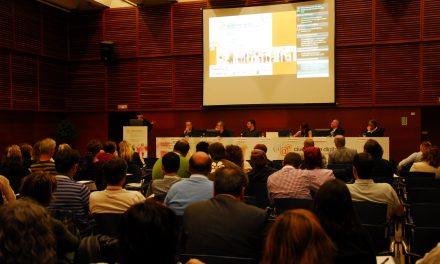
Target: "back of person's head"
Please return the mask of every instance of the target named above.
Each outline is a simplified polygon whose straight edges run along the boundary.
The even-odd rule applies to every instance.
[[[106,141],[103,146],[103,149],[105,153],[113,154],[115,152],[117,147],[116,148],[116,143],[113,141]]]
[[[190,149],[190,147],[189,143],[185,140],[181,139],[182,140],[177,141],[174,146],[173,151],[177,152],[183,156],[186,157]]]
[[[267,149],[268,150],[266,145],[264,144],[258,144],[256,145],[255,145],[254,149],[258,149],[264,151],[266,153],[267,153]]]
[[[305,132],[306,134],[310,129],[309,124],[305,122],[301,123],[300,126],[301,130]]]
[[[33,146],[31,156],[33,160],[38,161],[40,156],[40,145],[41,141],[37,141]]]
[[[436,146],[434,146],[429,149],[429,153],[427,158],[427,162],[433,167],[438,168],[440,165],[440,149]]]
[[[378,127],[378,123],[377,120],[373,119],[372,119],[368,121],[368,124],[374,126],[374,127]]]
[[[100,152],[102,148],[102,144],[99,140],[95,139],[93,139],[89,141],[86,147],[88,152],[89,153],[93,156],[94,156]]]
[[[56,190],[57,184],[56,178],[48,172],[41,171],[37,171],[25,177],[24,178],[21,186],[20,193],[21,197],[27,197],[32,199],[44,206],[48,206],[53,199],[53,192]]]
[[[305,169],[312,170],[312,169],[321,168],[323,167],[322,160],[322,155],[320,149],[316,147],[309,147],[304,149],[304,163]]]
[[[50,138],[46,138],[42,140],[41,139],[39,148],[40,152],[40,155],[53,155],[55,151],[56,145],[56,141]]]
[[[70,145],[66,143],[63,143],[58,146],[58,151],[63,151],[69,149],[67,150],[71,150],[72,149]]]
[[[298,168],[300,167],[302,160],[301,155],[295,152],[290,152],[286,154],[284,158],[283,163],[284,167],[286,165],[294,166],[292,167]]]
[[[229,194],[237,197],[241,195],[248,182],[247,176],[241,168],[237,167],[223,167],[216,170],[214,174],[214,192],[216,195],[221,194]]]
[[[177,173],[179,169],[180,165],[180,156],[173,152],[167,152],[162,158],[162,167],[166,174],[174,173]]]
[[[211,157],[213,161],[219,161],[225,158],[226,154],[225,148],[223,144],[218,142],[213,142],[215,143],[210,144],[208,150],[209,154]]]
[[[32,146],[30,144],[26,143],[20,143],[19,146],[22,154],[23,160],[30,160],[32,156]]]
[[[125,160],[121,158],[112,158],[103,164],[103,175],[107,181],[108,185],[114,185],[112,186],[119,185],[123,186],[123,179],[125,179],[127,171],[127,164]]]
[[[315,146],[314,141],[313,139],[309,138],[308,138],[304,140],[303,147],[305,148],[309,147],[313,147]]]
[[[422,153],[422,160],[425,160],[426,162],[430,149],[432,146],[431,142],[427,141],[423,141],[420,145],[420,150]]]
[[[227,145],[225,149],[226,153],[226,159],[236,164],[237,166],[242,167],[243,167],[244,162],[244,158],[242,149],[237,145]]]
[[[128,141],[122,140],[119,144],[119,157],[123,159],[127,162],[131,162],[133,157],[133,150],[131,145]]]
[[[372,156],[368,153],[364,152],[365,153],[360,153],[356,154],[353,161],[353,165],[359,178],[364,179],[368,179],[372,178],[372,175],[371,175],[374,164]]]
[[[339,232],[347,231],[359,228],[359,223],[355,214],[353,207],[351,195],[345,183],[337,179],[336,179],[325,182],[319,189],[314,198],[313,211],[326,231],[330,236],[335,235]]]
[[[27,263],[46,264],[53,263],[56,256],[56,243],[52,230],[51,217],[46,209],[40,205],[28,199],[20,199],[12,203],[0,207],[0,263]]]
[[[381,159],[383,154],[383,150],[381,146],[377,141],[373,139],[368,139],[364,145],[364,151],[368,153],[372,156],[373,159]]]
[[[209,143],[205,141],[202,141],[196,144],[196,152],[204,152],[208,154],[209,152]]]
[[[250,160],[254,167],[256,168],[260,168],[265,167],[268,163],[267,157],[265,152],[261,150],[257,149],[254,149],[251,153],[251,155]]]
[[[336,147],[344,147],[346,143],[345,141],[345,137],[342,135],[337,135],[336,137],[335,135],[334,142]]]
[[[121,230],[119,239],[119,243],[121,251],[121,263],[124,264],[138,263],[142,260],[148,263],[176,264],[176,253],[178,241],[178,225],[174,212],[162,204],[152,199],[147,199],[146,201],[133,205],[123,214],[120,226]]]
[[[78,151],[74,150],[65,150],[63,151],[58,152],[55,156],[55,167],[57,172],[63,174],[65,174],[69,172],[75,165],[79,163],[80,155]]]
[[[277,217],[268,234],[266,241],[263,259],[261,263],[265,264],[280,263],[309,264],[311,263],[328,264],[333,263],[334,245],[315,217],[312,212],[302,209],[290,210]]]
[[[189,161],[189,170],[191,174],[199,174],[207,176],[211,171],[211,164],[212,162],[210,158],[207,153],[201,152],[195,152],[191,157]]]
[[[4,166],[19,165],[21,166],[23,163],[23,158],[21,150],[19,146],[17,145],[11,145],[6,148],[5,153],[3,158],[2,163]]]

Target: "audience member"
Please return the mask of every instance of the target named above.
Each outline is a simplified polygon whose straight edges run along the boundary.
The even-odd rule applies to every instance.
[[[297,131],[294,135],[293,133],[293,137],[312,137],[313,135],[312,131],[309,127],[308,123],[303,122],[303,123],[300,124],[299,131]]]
[[[323,160],[321,152],[319,148],[315,147],[308,147],[303,150],[304,154],[304,169],[308,171],[308,177],[310,177],[310,180],[319,186],[323,185],[327,181],[335,178],[332,170],[324,169],[323,166]]]
[[[273,168],[268,166],[268,161],[266,155],[264,151],[258,149],[254,149],[251,153],[251,155],[250,159],[253,166],[252,170],[248,173],[249,180],[249,184],[256,183],[267,183],[267,178],[271,175],[277,171]]]
[[[153,194],[160,197],[166,195],[173,184],[181,180],[181,177],[177,174],[180,166],[180,159],[179,155],[173,152],[169,152],[162,157],[162,170],[164,175],[163,179],[158,179],[152,181],[148,191],[147,195]]]
[[[320,187],[314,198],[313,212],[315,213],[325,231],[335,244],[336,248],[334,263],[343,264],[359,263],[372,264],[376,264],[376,256],[373,242],[368,232],[361,227],[355,214],[350,193],[345,183],[337,179],[335,180],[330,180]]]
[[[54,163],[53,156],[55,152],[56,144],[55,140],[54,140],[50,138],[46,138],[46,139],[41,140],[39,146],[39,157],[37,161],[31,165],[30,169],[32,172],[39,171],[47,171],[53,174],[54,176],[56,173],[55,165]]]
[[[131,206],[136,203],[144,201],[145,197],[138,191],[131,191],[123,189],[125,183],[127,170],[127,162],[121,158],[114,158],[107,161],[103,166],[103,173],[107,183],[106,189],[102,191],[95,191],[90,194],[90,211],[92,214],[101,213],[123,213]]]
[[[194,135],[193,126],[191,121],[186,121],[185,124],[185,129],[182,134],[181,136],[184,137],[193,137]]]
[[[215,142],[209,145],[208,151],[212,161],[211,169],[211,173],[213,173],[219,168],[221,168],[227,166],[236,166],[234,163],[226,159],[226,152],[225,148],[223,144],[219,142]]]
[[[92,180],[96,183],[97,190],[101,190],[105,189],[106,185],[105,180],[102,174],[102,167],[104,162],[98,160],[97,156],[101,153],[102,148],[102,144],[99,140],[93,139],[88,142],[87,147],[87,154],[81,161],[78,173],[74,176],[76,180]]]
[[[258,149],[264,151],[264,154],[265,152],[267,156],[267,150],[268,152],[267,146],[264,144],[256,144],[254,148],[254,149]],[[273,166],[275,166],[273,162],[274,161],[272,161],[268,159],[267,158],[268,166],[271,167],[276,168]]]
[[[372,156],[374,165],[372,170],[372,174],[371,175],[372,179],[379,178],[377,177],[384,178],[393,179],[393,176],[395,171],[392,164],[389,161],[382,158],[383,154],[383,150],[381,146],[376,140],[370,139],[364,144],[364,152],[368,153]]]
[[[353,184],[346,184],[351,194],[353,201],[368,201],[378,203],[386,203],[388,206],[388,216],[391,217],[395,215],[399,216],[403,214],[403,207],[395,191],[389,183],[375,183],[372,178],[372,174],[374,165],[374,161],[371,155],[367,153],[360,153],[355,156],[353,163],[353,170],[355,181]]]
[[[329,153],[329,159],[328,163],[331,164],[341,164],[352,163],[355,155],[358,154],[356,150],[345,147],[345,137],[342,135],[336,135],[334,139],[334,143],[336,148],[337,149]]]
[[[215,130],[218,131],[220,137],[231,137],[232,135],[230,131],[225,129],[225,123],[222,121],[218,121],[216,125]]]
[[[113,141],[108,141],[103,144],[103,152],[99,152],[96,156],[97,160],[102,161],[107,161],[113,158],[118,157],[117,147],[115,142]]]
[[[119,243],[121,255],[121,264],[127,264],[143,262],[148,263],[177,264],[178,228],[178,223],[175,214],[168,208],[153,199],[147,199],[146,201],[133,205],[123,214],[121,222],[121,230],[119,239]]]
[[[126,179],[126,183],[139,183],[141,180],[141,171],[140,169],[143,165],[142,164],[141,158],[137,152],[134,152],[132,147],[130,143],[124,140],[122,140],[119,144],[119,157],[125,161],[127,165],[127,173],[129,173],[131,177]]]
[[[423,156],[422,161],[418,162],[416,162],[411,166],[410,171],[411,172],[420,172],[435,173],[437,179],[439,179],[440,177],[440,149],[436,146],[434,146],[429,148],[428,152]]]
[[[207,154],[203,152],[197,152],[191,156],[189,163],[189,170],[191,173],[190,179],[185,179],[172,185],[165,198],[165,204],[179,216],[183,215],[185,208],[192,202],[207,200],[213,197],[213,182],[208,179],[208,176],[211,170],[211,160]]]
[[[10,185],[9,180],[5,177],[1,175],[0,176],[0,205],[5,204],[5,202],[10,203],[14,202],[16,199],[16,197],[13,190]]]
[[[313,138],[308,138],[304,140],[303,147],[303,152],[300,152],[300,154],[302,158],[303,164],[304,162],[304,151],[306,148],[313,147],[315,146],[315,142],[314,142]],[[321,168],[326,168],[327,166],[327,160],[325,155],[321,155],[322,159],[322,163]]]
[[[440,243],[438,243],[436,247],[435,247],[429,252],[424,255],[424,257],[418,260],[417,260],[416,264],[438,264],[440,261]],[[196,261],[194,264],[198,264]]]
[[[208,152],[209,147],[209,143],[205,141],[202,141],[196,144],[196,152],[206,152],[204,153],[209,154],[209,150]]]
[[[363,132],[363,136],[370,137],[383,137],[384,135],[384,129],[379,127],[378,124],[377,120],[376,120],[373,119],[368,121],[368,124],[365,131]]]
[[[319,223],[315,216],[310,211],[299,209],[288,211],[277,217],[269,232],[266,240],[264,254],[261,264],[287,263],[304,264],[333,264],[334,245]]]
[[[22,153],[18,145],[12,145],[7,147],[3,156],[2,161],[0,167],[0,174],[6,177],[9,181],[11,186],[15,193],[18,193],[21,183],[22,179],[26,176],[30,174],[30,170],[23,164],[23,160]]]
[[[63,143],[59,145],[57,151],[72,150],[71,146],[70,145],[66,143]]]
[[[242,132],[241,136],[244,137],[261,137],[261,131],[257,130],[256,127],[256,121],[252,119],[250,120],[248,120],[246,125],[246,129]]]
[[[52,193],[56,190],[57,184],[56,179],[50,174],[48,172],[38,171],[26,177],[25,178],[21,187],[20,193],[22,198],[29,198],[43,206],[48,206],[54,198]],[[51,227],[57,243],[57,255],[58,259],[67,260],[66,253],[69,252],[74,252],[78,248],[79,242],[78,237],[72,234],[61,221],[51,217]]]
[[[21,199],[10,205],[0,207],[0,263],[9,263],[26,264],[30,263],[39,264],[50,264],[55,262],[56,258],[56,241],[51,226],[51,218],[46,209],[28,199]]]
[[[23,164],[26,168],[30,168],[30,166],[32,162],[32,146],[27,143],[20,143],[19,145],[21,152],[23,160]]]
[[[404,167],[412,165],[413,163],[422,161],[424,155],[426,157],[432,144],[428,141],[424,141],[420,144],[419,148],[419,152],[415,152],[410,155],[406,158],[399,162],[398,167],[398,171],[401,171]],[[410,167],[406,170],[408,171]]]
[[[72,177],[76,174],[80,157],[78,152],[74,150],[65,150],[67,151],[58,152],[55,158],[56,169],[58,173],[56,176],[57,182],[57,188],[54,194],[55,199],[47,208],[55,214],[61,211],[69,211],[73,214],[76,227],[78,227],[80,231],[84,232],[88,228],[89,224],[88,211],[89,213],[89,200],[90,190],[84,185],[73,180]]]
[[[244,157],[242,149],[237,145],[227,145],[225,149],[226,154],[225,158],[239,167],[243,169],[247,172],[249,172],[252,168],[252,166],[248,162],[244,160]]]
[[[31,157],[31,164],[32,164],[38,161],[39,160],[40,152],[40,145],[41,141],[37,141],[33,146],[32,148]],[[30,166],[29,167],[30,169]]]
[[[342,135],[342,137],[345,133],[344,129],[341,127],[340,122],[338,119],[333,119],[330,125],[331,129],[330,134],[329,136],[334,137],[338,135]]]
[[[268,213],[264,210],[243,203],[245,187],[247,183],[247,178],[244,172],[239,168],[229,168],[225,167],[217,170],[214,174],[214,197],[206,201],[202,201],[190,204],[185,211],[183,219],[183,233],[182,238],[184,247],[183,251],[190,254],[213,255],[252,258],[258,258],[260,254],[263,241],[263,234],[265,229]]]
[[[316,182],[312,182],[313,178],[309,177],[308,171],[299,169],[301,164],[301,158],[299,154],[294,152],[290,152],[284,157],[283,164],[283,168],[268,177],[267,185],[270,201],[273,205],[274,199],[284,198],[312,199],[311,195],[311,191],[316,192],[320,185]]]
[[[151,132],[154,126],[155,122],[156,121],[151,121],[145,118],[144,119],[144,114],[141,112],[136,112],[136,115],[137,119],[142,120],[143,126],[147,126],[148,128],[148,132]]]
[[[190,147],[189,143],[185,140],[183,139],[176,142],[173,149],[173,152],[179,155],[180,159],[180,165],[178,173],[179,176],[183,178],[187,178],[190,176],[190,172],[188,170],[189,163],[186,157],[189,151]],[[152,174],[152,178],[153,180],[158,179],[162,179],[163,177],[162,164],[162,160],[160,157],[155,163],[153,167]]]

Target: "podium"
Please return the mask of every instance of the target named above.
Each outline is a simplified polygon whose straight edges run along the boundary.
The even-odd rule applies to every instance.
[[[134,151],[138,153],[141,157],[146,158],[148,157],[148,127],[146,126],[124,126],[123,129],[123,140],[124,140],[130,143],[134,149]]]

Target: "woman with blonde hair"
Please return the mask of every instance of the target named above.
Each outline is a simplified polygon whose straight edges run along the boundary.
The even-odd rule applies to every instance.
[[[9,181],[12,188],[15,193],[17,193],[22,181],[24,177],[30,174],[29,170],[23,163],[23,159],[20,147],[17,145],[12,145],[7,147],[3,156],[2,161],[0,167],[0,174],[6,177]]]
[[[275,222],[272,226],[267,237],[262,264],[286,263],[293,264],[333,264],[334,245],[325,232],[312,212],[302,209],[285,211],[282,215],[278,216]]]
[[[119,143],[119,157],[123,159],[127,162],[127,172],[129,175],[126,180],[126,183],[139,183],[141,180],[141,173],[140,168],[142,167],[138,164],[142,164],[141,159],[138,153],[134,152],[132,146],[128,141],[124,140]]]

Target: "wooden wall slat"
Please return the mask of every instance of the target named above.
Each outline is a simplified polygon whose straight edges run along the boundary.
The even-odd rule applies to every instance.
[[[138,19],[139,29],[138,35],[139,41],[138,51],[140,56],[150,55],[171,54],[171,5],[163,5],[165,6],[152,7],[139,9],[139,21]]]
[[[67,67],[63,61],[58,61],[45,59],[40,61],[39,69],[40,83],[39,90],[40,106],[40,110],[45,111],[66,111],[66,101],[65,88],[67,85]]]
[[[12,0],[0,0],[0,47],[12,48],[14,43],[13,36],[13,7]]]
[[[12,55],[12,64],[11,68],[12,72],[12,85],[13,83],[12,104],[13,104],[12,109],[17,110],[38,110],[38,86],[37,71],[38,71],[36,58],[22,55]]]
[[[440,37],[440,1],[436,0],[424,0],[424,15],[423,19],[424,25],[423,31],[425,39],[426,38],[435,38],[439,39]]]
[[[336,43],[340,44],[343,43],[347,43],[372,42],[372,10],[373,6],[372,1],[356,0],[350,1],[335,1],[336,13]]]
[[[172,23],[173,29],[173,34],[174,44],[173,51],[175,54],[184,53],[182,54],[191,53],[201,53],[203,49],[203,42],[202,35],[203,37],[202,18],[202,8],[204,5],[204,3],[198,2],[188,4],[177,4],[173,5],[173,19]]]
[[[203,56],[197,55],[198,56],[179,57],[175,58],[175,103],[175,108],[200,108],[203,103],[202,97],[203,93]]]
[[[370,105],[373,103],[372,80],[372,47],[351,47],[347,48],[336,48],[336,55],[336,101],[339,106],[360,105]]]
[[[40,9],[40,5],[37,1],[19,0],[14,1],[15,6],[14,10],[15,14],[15,48],[18,50],[35,54],[40,54],[41,50],[41,24]]]
[[[68,59],[68,19],[66,15],[57,10],[53,8],[47,7],[41,7],[42,12],[43,34],[43,43],[42,52],[43,56],[48,56],[57,58],[62,59]]]
[[[423,50],[424,50],[423,63],[423,70],[424,74],[423,85],[422,97],[424,103],[435,104],[440,103],[440,43],[435,43],[425,44]]]
[[[105,66],[100,62],[90,62],[72,63],[69,69],[69,76],[70,84],[67,90],[67,109],[70,111],[105,111],[106,98],[105,87]]]
[[[415,104],[420,103],[419,96],[419,59],[420,61],[419,46],[416,44],[407,44],[403,45],[383,46],[376,47],[376,92],[375,90],[377,104],[399,105],[407,103],[410,104]]]
[[[138,100],[137,77],[137,60],[127,60],[119,63],[113,66],[109,66],[107,69],[108,73],[108,80],[107,89],[108,97],[107,102],[108,110],[111,111],[118,110],[118,104],[127,105],[127,110],[132,110],[138,108]]]
[[[139,87],[140,85],[139,98],[140,107],[142,110],[162,108],[173,108],[173,85],[172,76],[173,62],[171,58],[147,58],[139,60]]]
[[[10,75],[9,54],[9,52],[1,51],[0,52],[0,109],[10,109],[11,105],[10,101],[11,97]]]
[[[415,40],[420,39],[420,0],[402,0],[398,1],[392,0],[376,0],[376,19],[375,23],[376,27],[376,33],[375,37],[377,41],[404,40]]]
[[[100,58],[100,43],[103,39],[102,14],[93,12],[94,13],[85,13],[72,15],[69,22],[70,30],[69,36],[70,42],[70,58],[74,60],[83,59],[85,60],[90,59],[96,59]]]
[[[123,8],[121,9],[107,9],[105,12],[105,19],[104,40],[114,42],[114,50],[117,58],[121,58],[132,57],[136,56],[136,48],[137,50],[136,41],[136,22],[137,9],[131,8]]]

